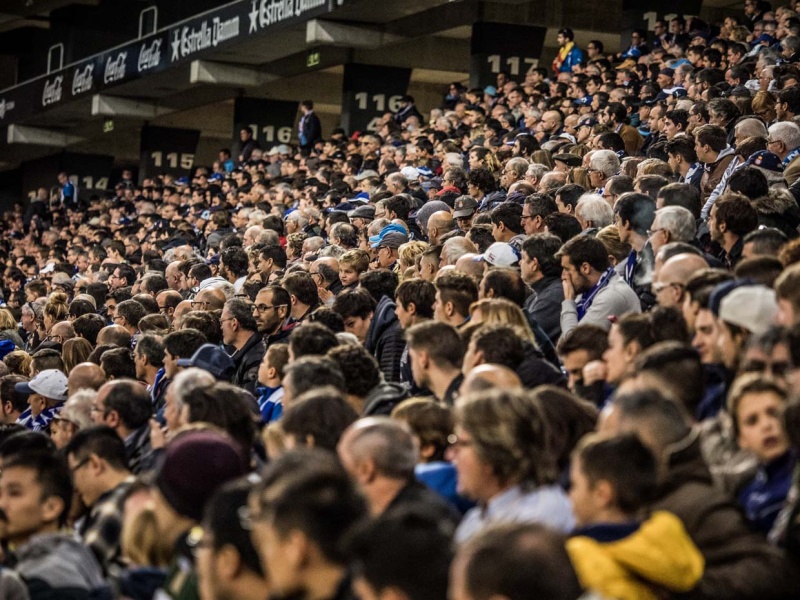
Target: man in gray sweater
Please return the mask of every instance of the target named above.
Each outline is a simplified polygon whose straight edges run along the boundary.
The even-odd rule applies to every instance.
[[[614,270],[610,263],[607,249],[599,240],[585,236],[576,236],[563,245],[556,256],[561,261],[564,296],[561,311],[561,324],[562,336],[567,334],[580,323],[594,324],[608,330],[611,324],[609,317],[613,316],[618,317],[631,312],[642,312],[639,299],[633,290]]]

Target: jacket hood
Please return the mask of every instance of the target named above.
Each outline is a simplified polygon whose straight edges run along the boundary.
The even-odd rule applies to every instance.
[[[593,589],[608,597],[629,599],[657,598],[655,592],[644,581],[674,592],[688,592],[699,582],[703,574],[705,564],[703,556],[691,540],[680,519],[668,512],[660,511],[655,513],[631,534],[615,542],[601,543],[588,536],[576,536],[567,542],[568,550],[584,587]]]
[[[384,382],[375,387],[368,395],[365,401],[365,407],[361,416],[389,415],[395,406],[409,397],[409,390],[406,384],[393,382]]]
[[[384,332],[398,320],[395,313],[396,304],[387,296],[383,296],[380,300],[374,312],[372,321],[369,328],[365,341],[365,346],[371,353],[376,348],[378,341]]]
[[[38,579],[43,581],[53,588],[73,588],[91,590],[105,588],[105,583],[101,569],[93,555],[80,541],[66,534],[48,534],[35,536],[27,543],[20,547],[16,553],[17,563],[15,570],[26,580]]]

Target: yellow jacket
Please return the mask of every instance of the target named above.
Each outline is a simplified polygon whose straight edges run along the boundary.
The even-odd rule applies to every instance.
[[[629,600],[659,599],[657,591],[665,589],[674,592],[688,592],[699,582],[704,572],[704,558],[692,541],[680,520],[670,512],[658,511],[642,523],[633,533],[616,541],[605,543],[584,535],[578,535],[567,540],[567,548],[582,586],[610,599]]]

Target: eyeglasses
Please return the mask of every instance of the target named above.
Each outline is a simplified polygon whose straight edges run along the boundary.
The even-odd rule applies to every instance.
[[[71,472],[74,473],[87,464],[90,460],[90,458],[86,458],[70,469]]]
[[[475,444],[471,440],[467,440],[461,439],[455,434],[450,434],[447,439],[449,444],[451,448],[458,450],[465,448],[470,447]]]
[[[286,305],[269,305],[261,304],[255,305],[252,306],[252,310],[255,314],[256,312],[261,313],[265,312],[269,310],[285,306]]]
[[[651,284],[651,290],[654,294],[658,294],[665,289],[669,287],[677,287],[682,289],[685,287],[684,284],[677,282],[659,282]]]
[[[58,343],[62,343],[63,337],[64,336],[58,335],[50,335],[46,336],[45,341],[52,341]]]
[[[231,321],[237,319],[234,317],[230,317],[228,318],[224,318],[220,319],[220,324],[225,322],[227,321]]]
[[[649,238],[650,237],[656,233],[661,231],[665,231],[667,229],[663,228],[655,228],[657,229],[653,229],[647,230],[647,234]]]
[[[207,301],[197,301],[195,300],[190,302],[191,308],[193,308],[193,309],[197,306],[203,305],[202,306],[203,308],[207,305],[211,304]]]

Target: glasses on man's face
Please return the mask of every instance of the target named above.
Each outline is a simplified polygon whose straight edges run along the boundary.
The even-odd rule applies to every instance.
[[[252,309],[253,313],[264,313],[268,311],[284,305],[273,305],[257,304],[253,304]]]
[[[75,473],[89,462],[91,460],[88,458],[86,458],[70,469],[71,473]]]
[[[46,336],[45,341],[49,341],[61,344],[64,336],[58,335],[50,335]]]
[[[198,308],[203,309],[208,305],[209,305],[209,301],[202,301],[193,300],[190,304],[192,309]]]

